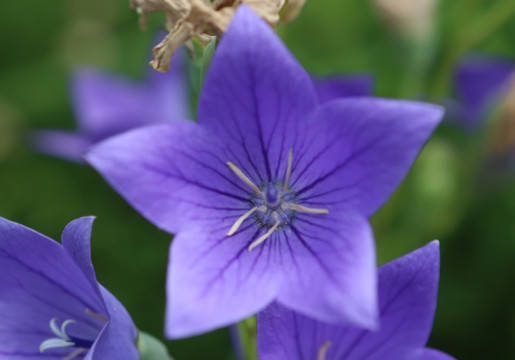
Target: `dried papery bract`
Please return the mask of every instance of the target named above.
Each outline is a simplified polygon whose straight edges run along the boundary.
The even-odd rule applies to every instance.
[[[140,25],[145,28],[148,13],[155,12],[164,12],[166,19],[166,26],[170,33],[153,50],[154,60],[149,63],[156,71],[167,72],[170,67],[170,59],[175,50],[181,45],[187,43],[193,38],[198,38],[203,43],[207,43],[217,36],[225,32],[238,6],[245,4],[250,7],[272,27],[277,27],[282,11],[285,21],[292,21],[297,15],[306,0],[217,0],[213,2],[198,0],[131,0],[131,7],[141,15]]]
[[[214,35],[225,32],[232,17],[233,13],[232,9],[222,9],[218,11],[214,10],[211,5],[207,4],[200,0],[191,0],[189,3],[190,7],[183,17],[174,23],[173,20],[176,16],[167,16],[167,27],[169,23],[174,24],[170,32],[153,50],[154,59],[149,64],[156,70],[162,72],[167,72],[170,68],[170,63],[172,55],[179,46],[187,42],[194,37],[198,37],[207,41]],[[172,21],[168,21],[168,19],[172,19]]]
[[[396,31],[402,36],[420,38],[429,35],[433,30],[436,9],[438,4],[438,0],[373,0],[374,5],[376,6],[382,18]]]
[[[288,0],[281,16],[281,21],[284,22],[290,22],[296,19],[300,13],[303,7],[306,2],[306,0]]]

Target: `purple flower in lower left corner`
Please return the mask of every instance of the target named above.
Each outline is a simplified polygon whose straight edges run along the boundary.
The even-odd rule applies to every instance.
[[[62,245],[31,229],[0,217],[0,359],[48,360],[111,359],[138,360],[140,355],[136,346],[137,330],[131,318],[121,303],[109,292],[97,282],[95,272],[91,263],[90,239],[93,217],[84,217],[73,221],[63,230]]]

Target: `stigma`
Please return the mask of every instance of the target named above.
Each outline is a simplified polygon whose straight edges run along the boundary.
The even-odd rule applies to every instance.
[[[249,245],[248,250],[250,251],[262,243],[268,238],[277,230],[282,227],[288,226],[293,220],[297,212],[311,214],[325,215],[330,213],[328,209],[317,208],[313,208],[297,203],[295,192],[289,185],[292,169],[293,152],[291,148],[288,155],[288,162],[284,181],[272,181],[258,186],[251,181],[239,167],[230,161],[226,163],[230,170],[253,191],[253,196],[249,199],[253,206],[245,213],[236,220],[227,233],[227,237],[235,234],[246,219],[253,217],[257,222],[260,228],[266,229],[265,233],[260,236]]]

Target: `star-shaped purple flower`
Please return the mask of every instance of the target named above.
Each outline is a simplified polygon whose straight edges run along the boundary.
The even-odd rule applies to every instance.
[[[232,323],[254,314],[274,300],[318,319],[331,322],[349,322],[369,328],[376,327],[377,313],[375,253],[372,232],[367,218],[379,208],[403,178],[423,145],[441,118],[442,110],[436,106],[418,103],[370,98],[356,98],[334,101],[319,107],[312,81],[269,27],[246,6],[241,6],[221,41],[208,71],[198,106],[198,122],[176,122],[129,132],[100,144],[87,155],[87,160],[142,214],[162,229],[177,234],[171,247],[167,285],[168,299],[166,326],[167,336],[175,338],[193,335]]]
[[[275,302],[258,315],[258,351],[262,360],[300,360],[304,359],[337,360],[452,360],[452,357],[436,350],[425,348],[432,326],[436,306],[439,275],[439,244],[436,240],[424,247],[379,268],[379,307],[380,327],[379,331],[369,331],[348,326],[329,325],[296,313]]]
[[[480,124],[480,120],[488,109],[507,89],[510,83],[510,79],[515,75],[515,63],[504,60],[482,57],[471,57],[460,64],[456,72],[455,79],[455,83],[456,89],[459,99],[458,107],[455,111],[455,116],[462,126],[469,129],[477,128]]]
[[[115,297],[98,283],[91,262],[90,239],[93,217],[84,217],[73,221],[66,227],[62,235],[62,245],[35,231],[0,217],[0,359],[45,359],[49,360],[112,359],[136,360],[140,357],[136,345],[137,331],[128,313]]]
[[[94,144],[109,137],[140,126],[175,120],[183,120],[188,118],[188,97],[183,52],[177,52],[172,61],[171,71],[165,74],[151,71],[146,82],[142,83],[136,83],[126,78],[92,69],[83,69],[75,72],[72,79],[72,89],[73,105],[78,124],[78,131],[48,130],[36,131],[33,135],[33,145],[39,152],[77,162],[81,162],[85,151]]]

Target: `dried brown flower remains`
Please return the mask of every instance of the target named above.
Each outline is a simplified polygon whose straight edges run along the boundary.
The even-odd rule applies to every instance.
[[[169,71],[171,58],[175,50],[181,45],[187,43],[193,38],[197,38],[206,44],[215,37],[221,35],[226,31],[232,17],[238,6],[244,3],[249,6],[268,23],[273,27],[277,26],[282,14],[284,21],[291,21],[298,15],[306,0],[216,0],[212,1],[206,0],[130,0],[131,8],[140,14],[140,26],[145,27],[148,14],[154,12],[162,12],[165,16],[167,29],[169,33],[153,50],[154,59],[149,63],[156,71],[165,72]]]

